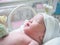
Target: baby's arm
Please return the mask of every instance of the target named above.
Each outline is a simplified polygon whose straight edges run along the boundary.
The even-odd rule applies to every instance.
[[[39,45],[39,43],[33,40],[33,41],[30,42],[29,45]]]

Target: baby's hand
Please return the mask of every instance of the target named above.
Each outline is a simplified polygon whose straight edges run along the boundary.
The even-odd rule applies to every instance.
[[[32,42],[28,45],[39,45],[39,43],[33,40],[34,41],[30,41]]]

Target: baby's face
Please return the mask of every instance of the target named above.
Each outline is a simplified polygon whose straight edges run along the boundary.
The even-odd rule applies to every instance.
[[[25,33],[31,37],[32,38],[39,42],[41,41],[39,40],[42,40],[45,32],[45,28],[43,16],[41,15],[37,15],[31,19],[27,22],[26,23],[24,29]]]

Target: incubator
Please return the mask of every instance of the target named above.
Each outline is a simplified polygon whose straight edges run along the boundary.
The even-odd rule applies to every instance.
[[[5,20],[3,21],[4,20],[0,20],[2,22],[6,21],[4,22],[6,23],[0,23],[4,25],[5,25],[7,31],[8,29],[9,32],[18,28],[23,24],[26,19],[28,20],[35,16],[36,15],[38,14],[36,13],[46,13],[50,15],[52,15],[55,11],[56,5],[58,0],[42,0],[38,1],[32,2],[33,1],[25,3],[16,5],[12,7],[12,8],[8,6],[4,8],[5,7],[1,8],[0,6],[1,11],[0,9],[0,16],[3,16]],[[8,7],[9,7],[9,8],[8,9]]]
[[[18,5],[16,8],[15,7],[9,15],[8,18],[8,26],[9,30],[11,30],[14,29],[12,30],[19,28],[23,23],[26,19],[28,20],[32,18],[32,17],[36,15],[36,11],[31,7],[25,4],[20,4],[22,5]]]

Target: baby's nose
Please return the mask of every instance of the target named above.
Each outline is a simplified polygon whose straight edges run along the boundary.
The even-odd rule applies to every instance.
[[[31,24],[29,20],[26,20],[24,23],[25,26],[30,26],[30,24]]]

